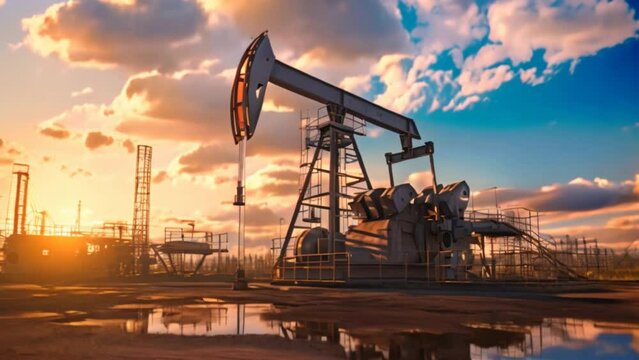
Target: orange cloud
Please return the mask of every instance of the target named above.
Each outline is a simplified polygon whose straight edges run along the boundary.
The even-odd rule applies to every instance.
[[[521,206],[544,212],[565,213],[573,213],[597,211],[606,208],[611,208],[627,204],[636,204],[639,200],[639,194],[634,192],[636,185],[634,181],[630,180],[617,183],[603,178],[596,178],[592,181],[581,178],[576,178],[566,184],[555,184],[544,186],[539,189],[520,189],[506,188],[497,190],[497,197],[501,207]],[[475,195],[474,200],[478,207],[494,205],[494,191],[484,191]]]
[[[204,59],[207,55],[211,42],[211,36],[207,31],[208,16],[196,2],[171,0],[155,1],[132,0],[127,2],[117,1],[69,1],[50,6],[45,12],[22,20],[22,27],[27,33],[23,42],[36,53],[43,56],[54,56],[72,64],[86,67],[105,68],[120,66],[135,69],[173,69]]]
[[[629,215],[616,217],[611,219],[607,222],[606,226],[612,228],[618,228],[630,230],[634,229],[635,230],[639,230],[639,214],[635,214],[633,215]]]
[[[91,150],[94,150],[102,146],[107,146],[112,145],[114,141],[113,137],[105,135],[98,131],[94,132],[90,132],[86,135],[85,142],[85,146]]]
[[[126,149],[128,153],[134,153],[135,151],[135,146],[133,142],[129,139],[127,139],[122,142],[122,146]]]
[[[164,171],[160,171],[154,176],[153,177],[152,182],[155,184],[159,184],[169,179],[170,179],[170,177],[167,172],[167,171],[162,170]]]
[[[208,145],[202,145],[192,151],[182,155],[178,158],[179,170],[180,173],[193,174],[197,174],[209,172],[215,169],[228,167],[231,163],[236,163],[238,158],[237,151],[234,147],[217,144],[212,144]]]
[[[432,187],[432,173],[429,171],[422,171],[420,172],[415,172],[410,174],[407,181],[411,184],[418,193],[422,191],[425,187]]]
[[[63,125],[55,123],[51,123],[49,124],[44,124],[40,127],[39,132],[40,134],[57,139],[65,139],[69,138],[71,134]]]
[[[260,198],[295,196],[298,194],[299,168],[295,166],[267,165],[249,176],[246,181],[247,191],[253,196]]]

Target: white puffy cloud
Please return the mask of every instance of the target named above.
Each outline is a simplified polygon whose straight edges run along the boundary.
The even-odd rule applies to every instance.
[[[636,33],[639,28],[639,23],[634,20],[634,12],[624,0],[600,0],[549,1],[507,0],[497,2],[489,6],[487,19],[490,27],[489,39],[493,42],[500,44],[501,50],[515,65],[530,60],[534,50],[544,49],[544,60],[551,66],[567,61],[594,54],[602,49],[616,45],[629,38],[636,37]]]
[[[427,62],[421,57],[417,57],[410,71],[405,72],[402,65],[402,61],[408,58],[404,55],[397,54],[383,56],[373,69],[373,74],[379,77],[380,81],[385,85],[385,90],[374,99],[377,104],[399,112],[413,112],[420,108],[426,99],[426,95],[424,89],[427,85],[426,83],[417,81],[420,62]]]
[[[500,88],[502,84],[512,80],[517,73],[521,82],[535,86],[550,80],[557,71],[557,65],[569,61],[571,74],[582,58],[637,36],[639,22],[634,19],[634,11],[622,0],[606,1],[590,0],[554,1],[504,0],[480,6],[468,1],[413,0],[406,2],[417,9],[418,25],[411,35],[419,40],[416,51],[407,61],[426,55],[450,56],[454,66],[461,69],[460,74],[445,86],[418,86],[433,79],[428,71],[410,88],[414,93],[406,92],[413,99],[420,99],[420,105],[428,105],[429,101],[423,101],[422,95],[432,94],[429,109],[429,113],[438,109],[459,111],[480,100],[477,96]],[[542,50],[545,63],[538,67],[527,65],[536,50]],[[368,90],[361,76],[347,79],[344,84]],[[471,45],[484,43],[477,52],[468,51]],[[400,76],[394,75],[395,83],[399,82]],[[404,75],[410,71],[404,67]],[[463,59],[463,53],[469,54]],[[408,107],[399,107],[405,111]]]
[[[487,32],[486,20],[484,14],[475,2],[470,0],[409,0],[408,4],[416,7],[419,21],[424,25],[417,27],[411,34],[421,40],[422,54],[440,53],[448,49],[457,48],[464,49],[472,43],[483,38]]]
[[[461,96],[467,96],[476,94],[480,94],[494,90],[500,87],[505,82],[509,81],[513,78],[514,74],[508,65],[500,65],[500,66],[476,72],[477,71],[464,70],[456,80],[461,87],[459,94]]]
[[[549,79],[552,74],[551,68],[547,68],[543,71],[541,75],[537,75],[538,69],[534,67],[527,69],[520,69],[519,72],[520,78],[522,82],[534,86],[541,84],[545,82]]]
[[[459,111],[463,110],[476,103],[480,101],[481,99],[479,96],[475,95],[467,97],[466,98],[454,107],[454,111]]]

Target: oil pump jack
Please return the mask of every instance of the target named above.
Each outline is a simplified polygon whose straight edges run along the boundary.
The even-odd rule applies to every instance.
[[[244,282],[242,265],[244,239],[245,171],[246,142],[255,134],[268,83],[270,83],[325,105],[328,113],[328,120],[318,126],[319,139],[310,145],[315,148],[296,203],[274,270],[274,281],[297,283],[304,281],[317,281],[376,277],[381,265],[406,277],[409,270],[419,277],[445,277],[451,279],[465,278],[474,261],[470,245],[479,242],[479,236],[520,236],[522,231],[509,224],[492,221],[466,221],[464,217],[471,189],[462,181],[445,186],[437,184],[433,159],[434,147],[431,141],[414,147],[413,141],[421,138],[414,120],[378,105],[290,66],[276,59],[266,31],[252,41],[241,58],[233,84],[230,102],[231,123],[234,140],[239,149],[238,181],[234,204],[239,207],[238,244],[238,268],[236,283],[240,288]],[[401,152],[385,154],[390,180],[390,188],[373,188],[369,179],[354,135],[361,135],[344,121],[349,116],[353,116],[399,135]],[[309,196],[309,186],[313,172],[318,169],[317,160],[322,152],[327,152],[330,160],[328,169],[324,171],[329,183],[328,192],[312,195],[327,198],[328,205],[318,207],[328,214],[328,227],[308,227],[293,237],[301,210]],[[418,193],[410,184],[394,185],[393,165],[400,162],[428,155],[433,184]],[[345,197],[340,188],[339,150],[346,147],[353,149],[362,174],[360,179],[367,187],[349,199],[348,210],[340,206],[340,199]],[[340,228],[340,215],[348,211],[358,220],[357,224],[344,229]],[[295,238],[293,256],[287,256],[288,244]],[[429,269],[437,264],[436,272],[424,271],[424,264]],[[489,272],[489,265],[485,264],[484,270]]]

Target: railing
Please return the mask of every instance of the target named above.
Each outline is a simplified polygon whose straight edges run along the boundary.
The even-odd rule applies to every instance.
[[[165,228],[164,243],[180,241],[186,241],[202,243],[207,243],[212,250],[227,250],[229,241],[228,238],[228,233],[215,233],[208,231],[198,231],[174,227]]]
[[[286,256],[278,260],[274,268],[273,279],[280,280],[291,280],[297,282],[322,282],[343,283],[349,280],[351,272],[351,254],[347,252],[328,252],[318,254],[304,255]],[[330,276],[324,274],[329,272]],[[338,275],[339,270],[343,271]]]
[[[532,233],[531,232],[539,233],[539,212],[537,211],[521,207],[515,207],[513,208],[499,208],[472,210],[467,210],[465,213],[465,219],[470,221],[493,220],[509,224],[522,232]]]
[[[43,226],[39,224],[26,224],[23,235],[63,236],[68,237],[79,237],[83,236],[88,237],[99,237],[120,238],[124,240],[131,240],[131,225],[127,223],[114,222],[110,223],[106,223],[89,227],[86,226],[80,227],[73,225],[49,225]],[[11,229],[8,227],[5,233],[7,237],[11,235]]]
[[[584,277],[573,264],[572,256],[567,258],[571,260],[567,263],[562,255],[563,251],[558,248],[558,244],[553,237],[545,237],[541,235],[539,225],[539,212],[525,208],[514,208],[498,209],[467,210],[465,217],[470,221],[483,221],[490,220],[510,225],[520,233],[515,240],[509,240],[507,236],[503,241],[498,242],[498,251],[494,252],[494,246],[491,239],[491,260],[495,269],[494,262],[501,263],[496,266],[501,267],[505,274],[511,272],[525,278],[530,277],[539,272],[552,273],[557,279],[561,275],[568,276],[572,278],[580,278]],[[585,262],[588,263],[588,251],[584,241]],[[545,267],[539,266],[539,258],[546,263]],[[585,269],[588,270],[588,264]]]

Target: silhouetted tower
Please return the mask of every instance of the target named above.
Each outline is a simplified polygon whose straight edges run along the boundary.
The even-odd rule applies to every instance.
[[[16,177],[16,183],[15,202],[13,222],[13,234],[26,234],[26,218],[28,193],[29,175],[29,165],[17,163],[13,165],[13,173]]]
[[[135,270],[137,274],[148,274],[149,266],[148,242],[149,238],[150,198],[152,149],[150,146],[142,145],[138,145],[137,150],[137,158],[135,184],[134,216],[133,221],[133,237]]]
[[[77,207],[76,222],[76,229],[77,233],[80,233],[81,229],[81,200],[79,200],[78,203]]]

